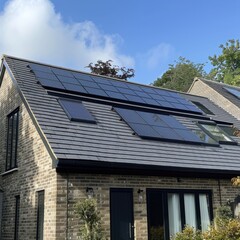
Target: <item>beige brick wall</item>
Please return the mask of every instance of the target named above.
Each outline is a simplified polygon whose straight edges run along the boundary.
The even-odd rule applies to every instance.
[[[7,73],[6,72],[0,90],[0,162],[0,174],[5,173],[6,144],[7,126],[7,118],[6,116],[19,106],[19,135],[17,161],[18,163],[18,170],[11,173],[8,173],[0,176],[0,185],[4,193],[3,209],[2,228],[2,240],[13,239],[14,233],[15,209],[15,196],[20,194],[20,216],[19,239],[24,240],[36,239],[36,227],[37,213],[36,209],[37,201],[37,191],[41,190],[45,190],[45,212],[44,235],[45,239],[56,239],[56,181],[56,171],[52,167],[52,161],[29,115],[27,110],[24,105],[15,86]]]
[[[223,96],[216,91],[200,80],[196,80],[198,81],[195,81],[190,90],[189,93],[205,97],[209,98],[209,99],[217,105],[222,108],[229,113],[235,117],[240,120],[240,112],[239,107],[236,106]]]
[[[62,237],[58,236],[58,238],[63,240],[66,235],[70,239],[79,239],[79,230],[80,222],[74,213],[75,205],[80,199],[86,198],[86,188],[91,187],[94,189],[95,197],[98,203],[98,208],[100,211],[106,236],[110,240],[110,219],[109,198],[110,188],[132,188],[134,195],[134,209],[135,239],[140,240],[147,240],[147,220],[146,197],[146,188],[185,189],[199,189],[212,190],[213,194],[213,204],[214,212],[220,204],[220,193],[222,202],[224,205],[228,200],[232,201],[239,194],[240,190],[237,188],[232,187],[230,180],[220,180],[221,194],[219,191],[219,184],[218,179],[181,178],[179,183],[176,177],[146,176],[131,176],[109,175],[72,174],[69,175],[65,174],[60,174],[59,177],[58,194],[59,211],[58,216],[67,216],[66,207],[68,204],[68,228],[65,227],[66,231],[61,232]],[[144,190],[144,198],[143,202],[139,203],[137,192],[139,188]],[[58,227],[64,230],[64,224],[67,226],[63,220]],[[68,191],[68,200],[66,194]]]

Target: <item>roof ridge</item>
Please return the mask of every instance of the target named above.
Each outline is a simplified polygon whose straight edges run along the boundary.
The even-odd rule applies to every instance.
[[[116,78],[103,75],[100,75],[92,73],[86,72],[79,70],[64,67],[51,64],[49,64],[33,60],[26,59],[17,57],[4,54],[3,54],[2,58],[9,58],[21,61],[25,61],[30,62],[34,64],[37,64],[46,66],[60,69],[70,71],[76,72],[80,73],[94,76],[98,77],[102,77],[104,78],[113,80],[128,83],[133,84],[138,86],[142,86],[156,89],[160,89],[171,92],[182,94],[187,94],[187,93],[161,87],[154,86],[149,84],[150,85],[138,83],[136,82],[128,81]]]
[[[228,86],[232,88],[235,88],[240,89],[240,86],[238,86],[227,84],[222,82],[218,82],[213,80],[210,80],[202,78],[199,78],[195,80],[200,80],[208,83],[212,83],[218,85],[220,85],[228,87]]]

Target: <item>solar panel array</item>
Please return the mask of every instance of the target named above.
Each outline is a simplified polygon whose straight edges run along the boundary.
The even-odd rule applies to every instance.
[[[199,114],[203,114],[203,112],[190,102],[182,97],[178,93],[146,86],[143,86],[118,80],[104,78],[104,77],[85,74],[68,70],[64,70],[37,64],[29,64],[29,66],[36,77],[43,87],[51,89],[55,89],[68,92],[75,92],[84,95],[92,95],[105,98],[110,98],[116,100],[144,105],[156,106],[165,109],[171,109]]]
[[[226,87],[223,88],[226,90],[231,94],[240,99],[240,91],[237,90],[232,88]]]
[[[132,129],[138,136],[142,138],[155,139],[162,139],[170,141],[192,142],[199,143],[203,143],[203,141],[196,135],[191,131],[184,126],[172,116],[147,112],[132,110],[120,108],[113,108],[120,116]]]

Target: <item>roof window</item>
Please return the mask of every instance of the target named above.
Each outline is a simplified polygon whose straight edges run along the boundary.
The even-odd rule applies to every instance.
[[[192,101],[193,105],[194,104],[201,110],[205,113],[208,114],[213,115],[215,114],[211,111],[201,103],[196,101]]]
[[[236,142],[225,132],[217,125],[214,123],[203,123],[199,122],[198,124],[201,129],[211,137],[211,138],[220,143],[232,143],[236,144]]]

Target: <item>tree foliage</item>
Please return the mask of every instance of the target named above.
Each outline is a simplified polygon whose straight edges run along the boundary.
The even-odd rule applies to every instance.
[[[85,67],[90,68],[91,72],[92,73],[100,75],[104,75],[110,77],[114,77],[119,79],[126,80],[129,78],[134,77],[135,73],[134,69],[124,68],[126,67],[120,67],[116,65],[112,65],[112,60],[109,60],[105,62],[101,60],[98,60],[96,64],[91,63],[87,66]]]
[[[175,60],[175,64],[171,64],[169,65],[169,69],[159,78],[152,84],[155,86],[162,87],[175,90],[180,91],[186,92],[188,90],[192,83],[194,78],[197,77],[204,77],[206,76],[206,72],[204,70],[204,64],[196,64],[187,59],[183,57],[180,57],[176,62]]]
[[[210,72],[210,76],[218,81],[233,85],[240,85],[240,45],[239,40],[237,40],[231,39],[233,40],[228,40],[225,44],[225,45],[221,44],[220,46],[221,50],[222,51],[220,55],[214,55],[213,57],[209,57],[209,59],[214,67]]]

